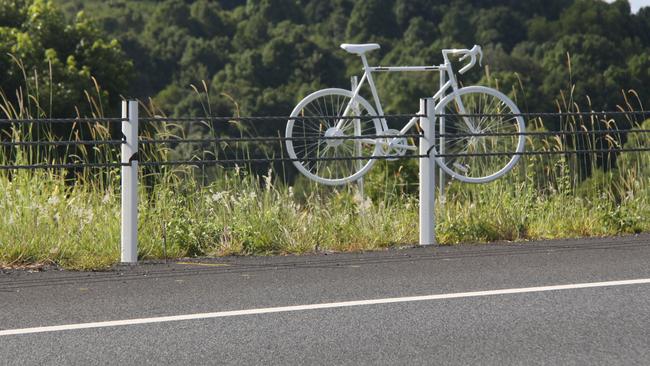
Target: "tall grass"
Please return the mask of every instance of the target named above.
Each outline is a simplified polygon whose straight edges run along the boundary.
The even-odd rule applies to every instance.
[[[272,169],[259,178],[250,167],[200,169],[187,167],[141,168],[139,257],[143,259],[177,258],[185,256],[234,254],[301,253],[314,251],[374,249],[400,243],[413,243],[417,235],[413,198],[400,202],[372,203],[347,190],[306,189],[296,193],[293,188],[282,183]],[[0,266],[20,266],[30,264],[53,264],[76,269],[94,269],[108,267],[119,259],[120,218],[119,169],[88,169],[67,170],[0,170],[0,208],[3,212],[0,221]],[[21,165],[39,163],[119,162],[119,147],[98,147],[95,152],[82,146],[62,150],[52,146],[10,146],[0,154],[0,165]],[[141,160],[166,161],[177,158],[217,159],[224,156],[245,158],[251,154],[249,146],[223,146],[181,145],[175,149],[168,145],[142,145]],[[12,124],[3,132],[2,141],[59,140],[49,125],[39,125],[35,119],[33,124]],[[119,127],[102,121],[71,125],[67,140],[109,140]],[[188,133],[187,126],[165,122],[162,118],[144,127],[141,138],[146,139],[186,138]],[[16,103],[20,106],[3,117],[10,119],[34,118],[25,103]],[[146,115],[164,117],[152,102],[140,104]],[[218,137],[219,133],[211,122],[198,122],[207,136]],[[243,135],[246,126],[235,126]],[[240,122],[223,122],[233,126]]]
[[[143,260],[195,256],[305,253],[310,252],[367,250],[418,243],[417,168],[415,159],[393,162],[379,162],[365,178],[366,193],[362,196],[354,186],[335,188],[318,186],[299,177],[289,186],[282,177],[291,166],[272,169],[258,175],[251,166],[214,167],[209,169],[190,167],[169,167],[141,169],[139,257]],[[437,206],[436,238],[442,244],[621,234],[650,230],[650,153],[626,153],[613,160],[597,154],[532,156],[524,157],[513,171],[500,180],[485,185],[469,185],[453,181],[446,188],[445,203]],[[107,267],[119,261],[119,169],[47,170],[0,170],[0,267],[33,264],[53,264],[76,269],[97,269]],[[528,139],[526,150],[559,151],[582,148],[649,146],[648,137],[642,134],[623,136],[617,132],[618,125],[612,119],[571,118],[561,121],[564,130],[611,130],[610,135],[562,136]],[[119,162],[118,147],[72,148],[13,146],[2,149],[0,165],[38,163]],[[248,157],[253,149],[273,156],[273,149],[263,150],[251,145],[229,146],[215,145],[142,145],[141,160],[160,161],[182,158]],[[2,141],[52,140],[60,138],[50,129],[30,124],[14,124],[2,131]],[[19,93],[18,103],[10,103],[6,97],[1,109],[5,119],[43,117],[37,99]],[[109,139],[119,126],[99,122],[72,126],[66,139]],[[144,126],[142,138],[183,138],[194,132],[184,125],[161,121]],[[202,134],[218,138],[226,130],[244,136],[255,128],[233,121],[218,126],[207,120],[200,124]],[[145,116],[165,116],[152,101],[140,103]],[[100,118],[104,113],[88,92],[92,117]],[[542,131],[545,120],[528,121],[529,130]],[[650,128],[650,121],[626,121],[637,128]],[[568,103],[560,106],[561,110],[576,110],[577,106]]]
[[[549,132],[544,126],[555,124],[562,131],[577,132],[573,134],[550,134],[546,136],[527,136],[526,150],[550,154],[524,156],[511,173],[487,185],[474,186],[453,182],[448,186],[447,201],[438,229],[438,238],[444,242],[544,239],[548,238],[609,235],[647,231],[650,225],[650,152],[626,152],[617,154],[593,150],[649,147],[650,137],[647,133],[620,133],[621,129],[650,129],[650,120],[637,119],[638,115],[630,113],[616,119],[610,116],[598,115],[560,117],[560,121],[538,118],[527,121],[527,131]],[[643,105],[633,90],[626,95],[625,105],[617,107],[621,111],[643,110]],[[566,98],[561,98],[557,106],[557,112],[583,112],[570,95]],[[577,150],[589,151],[584,153],[559,153]]]

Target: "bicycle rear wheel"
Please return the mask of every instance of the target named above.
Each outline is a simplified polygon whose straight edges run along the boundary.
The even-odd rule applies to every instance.
[[[366,139],[358,137],[365,135],[379,135],[382,130],[380,121],[371,105],[363,97],[357,96],[348,111],[344,113],[353,95],[349,90],[331,88],[320,90],[309,95],[299,102],[292,112],[291,117],[287,124],[285,135],[288,139],[286,145],[289,156],[298,170],[307,177],[319,183],[330,185],[339,185],[354,181],[364,175],[376,161],[372,157],[380,154],[379,144],[375,143],[376,138],[372,137]]]
[[[519,159],[524,149],[525,138],[522,134],[525,130],[525,124],[516,105],[505,95],[497,90],[480,86],[463,87],[455,93],[446,96],[436,107],[436,114],[443,125],[444,135],[438,136],[437,154],[441,155],[436,158],[437,162],[446,173],[459,180],[471,183],[485,183],[497,179],[512,169]]]

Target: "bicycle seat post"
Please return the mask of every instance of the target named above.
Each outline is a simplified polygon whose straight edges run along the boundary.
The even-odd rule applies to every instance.
[[[363,70],[368,73],[369,65],[367,61],[366,55],[363,53],[359,55],[361,58],[363,66]]]
[[[376,91],[376,87],[373,79],[371,69],[368,63],[365,53],[358,53],[362,61],[364,73],[367,79],[367,81],[371,89],[371,91],[376,110],[382,121],[382,125],[385,131],[387,128],[387,123],[383,117],[384,113],[378,95]]]

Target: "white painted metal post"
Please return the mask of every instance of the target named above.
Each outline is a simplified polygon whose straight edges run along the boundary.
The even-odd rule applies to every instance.
[[[364,197],[364,179],[362,175],[357,181],[358,186],[359,194],[362,200]],[[361,140],[355,140],[356,152],[356,156],[362,156],[362,147]],[[354,93],[358,85],[358,80],[357,76],[351,76],[351,89]],[[358,169],[362,168],[364,163],[362,160],[357,160]],[[356,104],[354,106],[356,111],[355,114],[359,112]],[[358,131],[358,135],[362,133],[362,131]]]
[[[137,264],[137,253],[138,197],[138,101],[122,101],[122,118],[125,119],[122,123],[122,133],[126,143],[122,143],[121,154],[121,163],[130,165],[122,166],[121,171],[121,262],[128,264]]]
[[[428,155],[430,156],[419,158],[419,240],[420,245],[429,245],[436,244],[435,237],[435,170],[436,166],[434,158],[430,151],[435,142],[434,117],[434,102],[432,98],[420,99],[420,112],[425,115],[420,118],[420,125],[423,135],[419,140],[419,151],[420,155]]]
[[[439,168],[439,193],[440,203],[444,205],[446,201],[445,193],[446,185],[446,176],[444,170],[441,168]],[[439,140],[440,142],[438,146],[439,152],[441,154],[445,154],[445,148],[446,144],[445,139],[445,117],[441,116],[439,119],[439,133],[443,136],[439,136]],[[440,72],[440,88],[442,89],[446,80],[446,71],[441,69]]]

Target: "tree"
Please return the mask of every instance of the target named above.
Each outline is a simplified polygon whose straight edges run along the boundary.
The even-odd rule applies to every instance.
[[[522,14],[514,12],[511,8],[501,6],[488,9],[482,9],[477,12],[473,20],[476,28],[476,40],[478,44],[485,45],[501,45],[505,49],[509,51],[517,44],[524,40],[526,36],[526,28]]]
[[[586,108],[595,107],[602,110],[609,108],[614,108],[621,98],[621,86],[614,77],[618,69],[625,67],[625,59],[621,50],[612,42],[602,36],[593,34],[583,35],[566,35],[553,45],[549,45],[542,62],[546,75],[543,82],[542,88],[546,95],[556,98],[561,90],[567,95],[571,94],[575,102]]]
[[[367,55],[373,64],[436,64],[440,62],[440,49],[466,47],[479,44],[484,47],[489,74],[475,70],[459,77],[464,84],[480,81],[495,84],[525,101],[529,111],[554,110],[561,91],[566,95],[574,83],[573,97],[585,107],[588,95],[595,109],[613,108],[620,101],[621,91],[633,88],[647,98],[648,82],[646,57],[650,50],[650,10],[644,8],[637,14],[631,14],[626,0],[609,3],[598,0],[376,0],[231,0],[227,1],[191,0],[138,1],[58,0],[73,9],[88,7],[100,19],[99,23],[120,40],[139,71],[134,84],[139,97],[156,96],[163,109],[179,114],[202,113],[190,87],[204,80],[212,86],[213,111],[231,113],[232,100],[218,96],[224,91],[239,103],[240,111],[250,114],[286,113],[298,99],[320,87],[331,86],[349,87],[349,76],[361,73],[359,59],[338,49],[342,42],[379,42],[382,48]],[[435,75],[389,75],[377,75],[378,89],[385,95],[385,108],[396,113],[410,111],[417,98],[428,95],[437,82]],[[571,71],[567,59],[567,53],[571,58]],[[172,97],[191,101],[175,101]]]
[[[81,11],[73,22],[68,22],[59,8],[52,3],[41,0],[12,0],[3,2],[0,11],[0,83],[3,92],[12,102],[16,102],[16,90],[22,90],[25,96],[31,96],[29,101],[33,108],[30,112],[33,116],[66,117],[73,116],[78,109],[82,114],[89,113],[90,106],[86,98],[85,91],[90,92],[100,105],[111,106],[117,111],[120,95],[128,93],[128,81],[132,71],[132,66],[116,40],[108,40],[89,18]],[[97,96],[93,77],[101,87]]]
[[[356,2],[350,16],[347,28],[347,36],[350,41],[367,42],[380,37],[392,38],[396,36],[397,26],[394,13],[392,12],[393,4],[393,0],[368,0]]]

